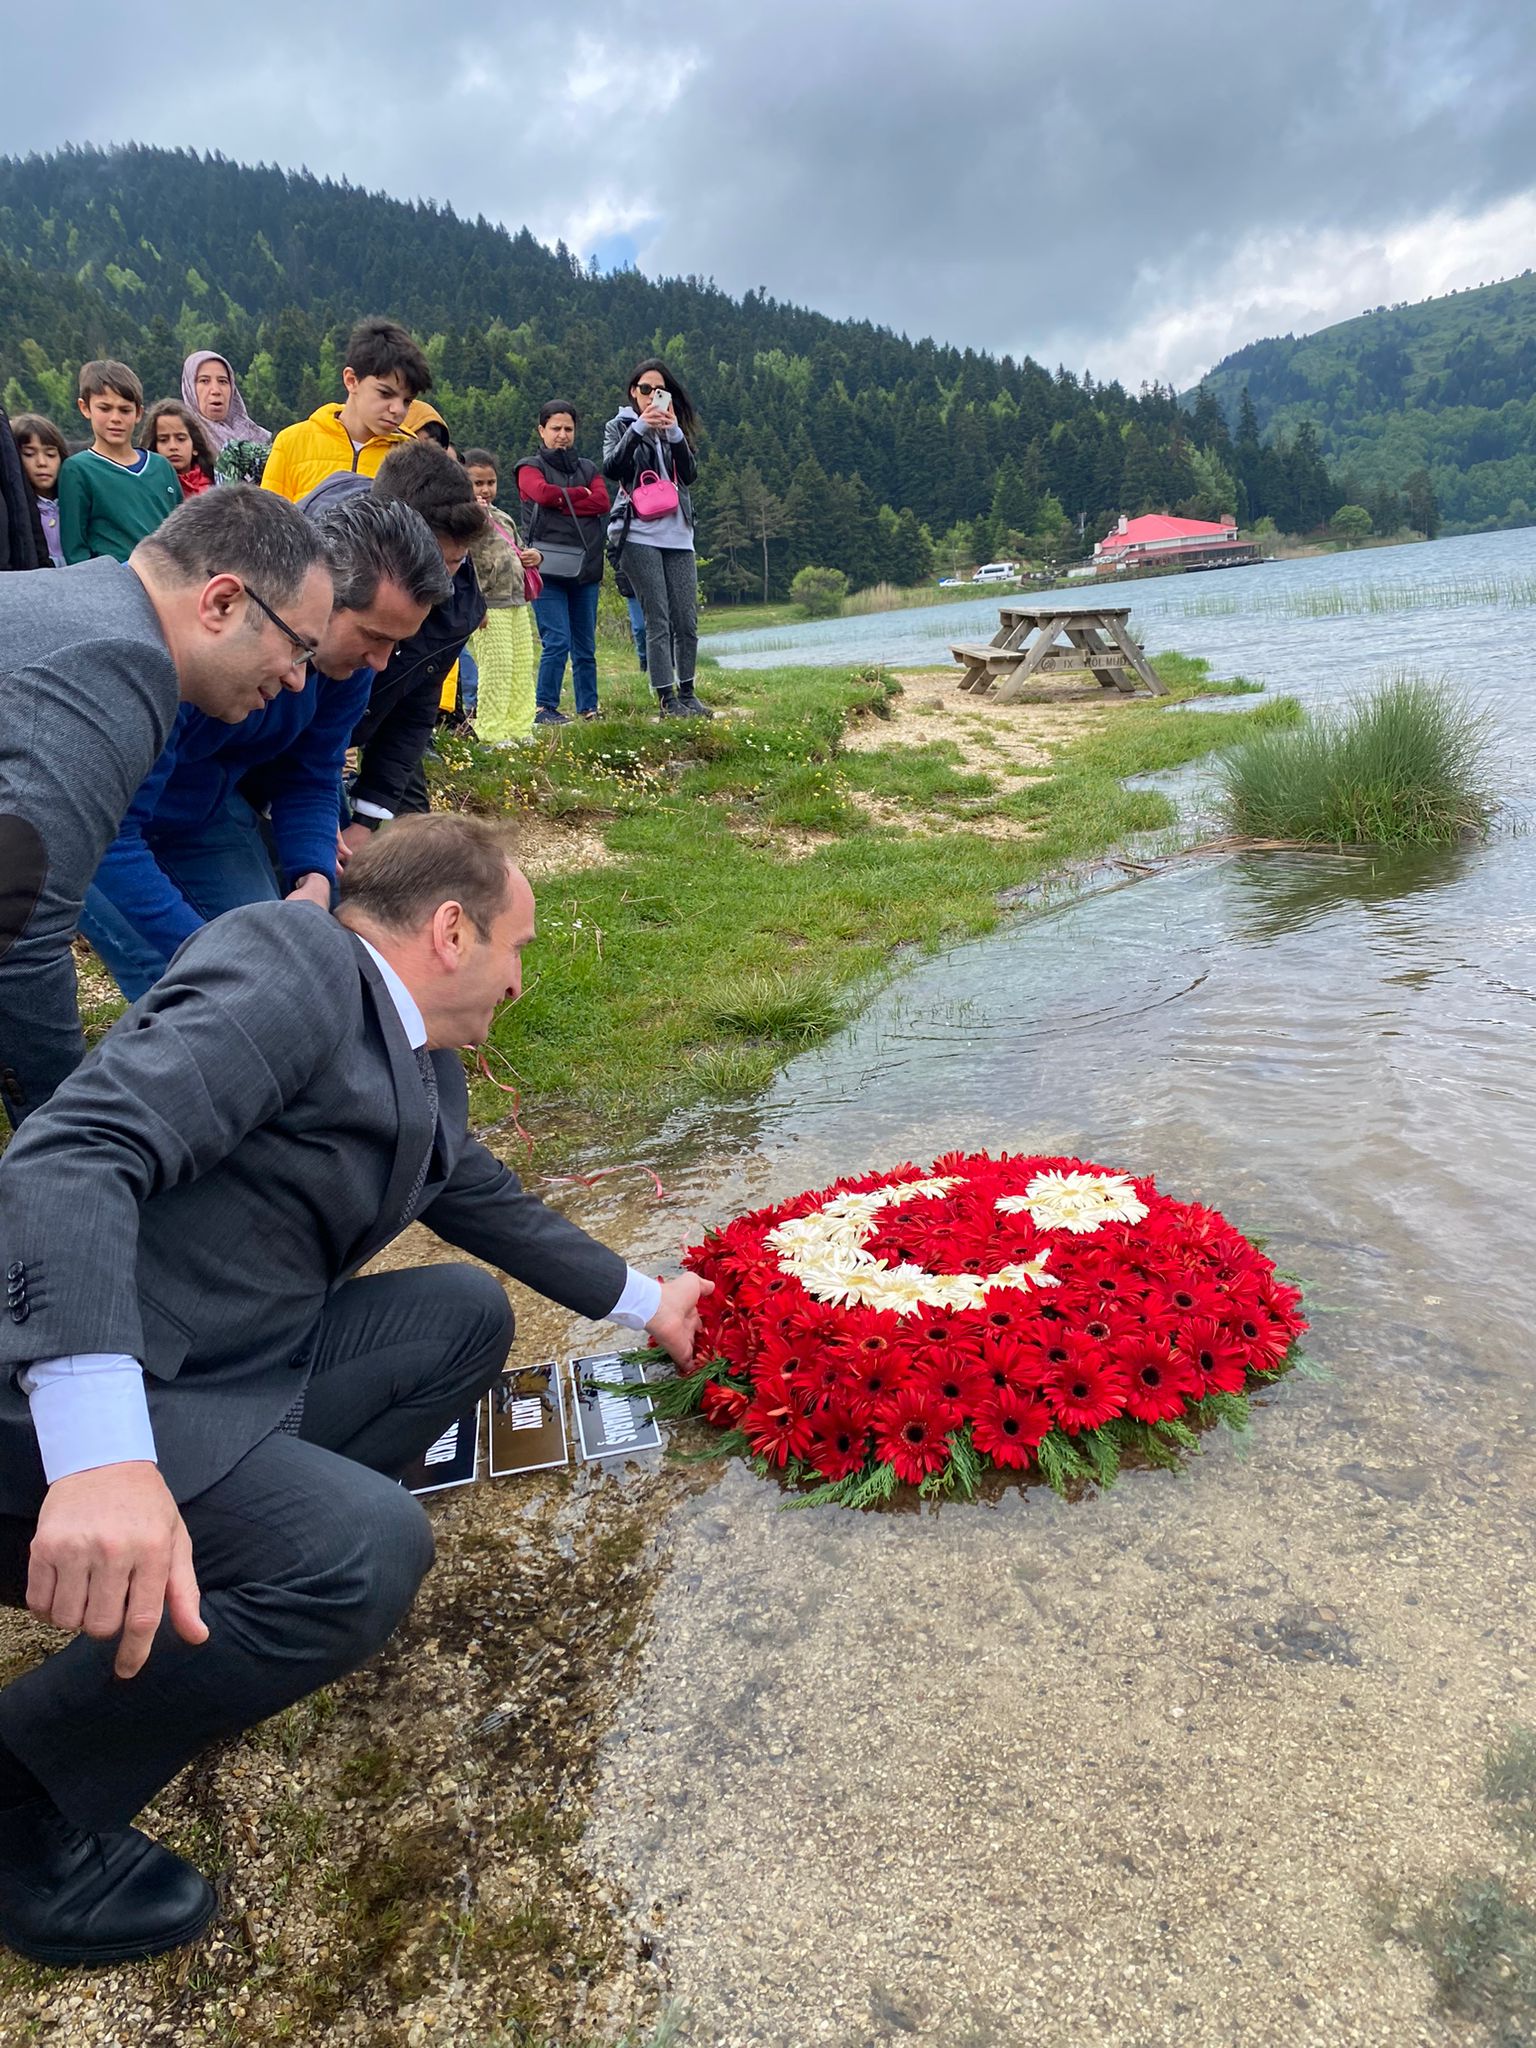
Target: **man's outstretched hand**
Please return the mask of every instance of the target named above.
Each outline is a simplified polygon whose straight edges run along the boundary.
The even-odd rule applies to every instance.
[[[189,1537],[175,1501],[153,1462],[131,1461],[94,1468],[56,1480],[45,1497],[30,1552],[27,1604],[32,1613],[61,1629],[105,1641],[120,1637],[113,1670],[120,1679],[132,1678],[145,1664],[164,1613],[168,1612],[176,1632],[190,1645],[207,1641]]]
[[[691,1364],[699,1325],[698,1302],[714,1292],[715,1282],[690,1273],[661,1280],[661,1304],[646,1328],[653,1341],[667,1351],[674,1363],[685,1369]]]

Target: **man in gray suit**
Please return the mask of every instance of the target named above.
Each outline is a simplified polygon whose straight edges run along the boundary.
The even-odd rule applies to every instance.
[[[162,750],[182,700],[234,725],[267,705],[283,687],[298,688],[331,608],[332,583],[319,533],[294,507],[253,487],[228,485],[182,504],[123,564],[104,558],[63,571],[0,578],[0,1104],[14,1124],[48,1097],[83,1053],[70,949],[86,890],[135,793]]]
[[[149,1954],[192,1938],[211,1917],[214,1897],[197,1872],[127,1824],[190,1758],[348,1671],[379,1648],[403,1617],[433,1556],[428,1519],[397,1477],[496,1377],[513,1335],[504,1289],[479,1266],[447,1265],[353,1277],[413,1219],[580,1314],[647,1328],[680,1364],[690,1361],[702,1279],[651,1280],[537,1200],[467,1130],[467,1084],[456,1049],[484,1039],[497,1003],[520,993],[520,952],[533,935],[533,895],[492,826],[442,813],[398,822],[352,858],[335,918],[313,905],[246,905],[207,925],[17,1137],[0,1165],[0,1257],[10,1309],[0,1328],[0,1593],[76,1636],[74,1642],[0,1691],[0,1938],[40,1961],[77,1964]]]

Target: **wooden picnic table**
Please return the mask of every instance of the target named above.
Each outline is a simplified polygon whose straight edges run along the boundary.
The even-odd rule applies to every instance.
[[[952,656],[964,665],[958,687],[1005,703],[1021,700],[1034,680],[1069,676],[1092,677],[1100,686],[1128,694],[1166,695],[1165,687],[1129,630],[1130,609],[1008,603],[1000,607],[1000,628],[989,643],[951,643]]]

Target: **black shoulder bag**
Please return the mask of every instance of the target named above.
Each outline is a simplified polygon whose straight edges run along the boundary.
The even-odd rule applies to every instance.
[[[583,540],[580,544],[563,541],[544,542],[530,529],[529,544],[539,548],[542,558],[538,571],[542,578],[553,577],[575,581],[583,576],[592,557],[592,545]],[[578,532],[582,532],[582,521],[576,512],[568,490],[562,485],[556,485],[566,503],[569,515]],[[536,506],[540,525],[546,507]]]

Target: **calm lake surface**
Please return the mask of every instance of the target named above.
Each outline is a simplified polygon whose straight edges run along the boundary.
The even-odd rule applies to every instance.
[[[623,1215],[638,1253],[659,1257],[736,1210],[845,1173],[965,1147],[1066,1151],[1143,1171],[1226,1212],[1304,1282],[1323,1383],[1290,1379],[1260,1409],[1248,1459],[1219,1438],[1185,1477],[1129,1471],[1112,1494],[1064,1504],[1037,1488],[919,1515],[794,1514],[738,1464],[676,1520],[641,1688],[610,1743],[607,1802],[591,1846],[712,2042],[1221,2043],[1471,2041],[1437,2005],[1422,1957],[1374,1930],[1373,1899],[1417,1904],[1498,1855],[1480,1793],[1483,1754],[1517,1721],[1535,1721],[1532,1176],[1536,1139],[1536,712],[1529,608],[1482,600],[1315,618],[1286,612],[1314,592],[1441,588],[1536,575],[1536,531],[1121,587],[1151,653],[1171,646],[1319,705],[1341,700],[1385,668],[1410,665],[1489,691],[1503,811],[1486,845],[1389,859],[1255,854],[1193,863],[1032,916],[900,974],[852,1026],[748,1106],[675,1119],[656,1154],[679,1209]],[[710,642],[724,661],[944,666],[947,639],[991,632],[997,595],[981,602]]]

